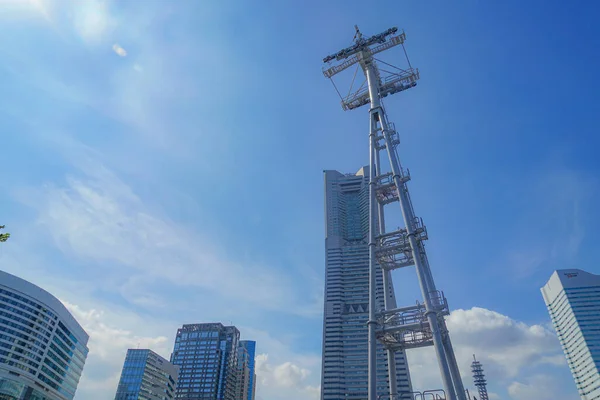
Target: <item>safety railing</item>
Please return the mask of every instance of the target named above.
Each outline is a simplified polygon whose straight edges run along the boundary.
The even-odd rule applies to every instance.
[[[444,390],[440,389],[434,390],[429,390],[421,392],[419,391],[407,392],[403,392],[396,395],[391,395],[387,394],[378,396],[377,400],[446,400],[446,395]]]
[[[445,315],[449,315],[449,308],[447,300],[444,295],[442,291],[437,290],[429,292],[429,296],[432,307],[440,314]]]

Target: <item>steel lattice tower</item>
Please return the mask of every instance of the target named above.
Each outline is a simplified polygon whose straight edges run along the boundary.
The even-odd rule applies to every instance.
[[[384,97],[415,87],[420,73],[408,63],[408,69],[401,69],[377,59],[374,55],[399,45],[404,46],[406,35],[395,27],[372,37],[364,38],[357,26],[353,45],[323,59],[327,64],[322,73],[329,79],[355,64],[362,69],[367,83],[352,93],[352,86],[346,98],[340,95],[342,108],[347,111],[370,103],[369,190],[369,306],[368,333],[368,400],[377,400],[376,367],[376,340],[380,341],[387,349],[390,399],[396,400],[413,399],[414,393],[398,393],[396,381],[395,351],[434,345],[445,391],[445,398],[449,400],[467,400],[444,317],[449,314],[448,304],[442,292],[436,288],[426,255],[424,243],[427,238],[427,231],[421,219],[415,216],[407,185],[411,175],[400,166],[397,150],[399,138],[394,125],[389,122],[381,101]],[[424,302],[411,306],[398,308],[390,292],[391,270],[414,266]],[[395,202],[399,203],[405,227],[391,232],[386,232],[384,206]],[[376,282],[377,264],[382,268],[384,286],[384,310],[376,310]],[[390,172],[382,173],[380,153],[384,149],[388,155]],[[378,68],[378,62],[397,69],[391,72]]]
[[[473,375],[474,385],[477,387],[479,395],[479,400],[489,400],[487,389],[487,382],[484,375],[483,370],[482,364],[476,360],[475,355],[473,355],[473,360],[471,367]]]

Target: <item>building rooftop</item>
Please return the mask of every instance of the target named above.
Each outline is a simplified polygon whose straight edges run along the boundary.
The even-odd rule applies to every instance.
[[[550,278],[544,287],[541,288],[542,294],[547,304],[552,303],[560,294],[565,288],[587,287],[594,286],[600,286],[600,275],[596,275],[579,269],[563,269],[554,271]]]

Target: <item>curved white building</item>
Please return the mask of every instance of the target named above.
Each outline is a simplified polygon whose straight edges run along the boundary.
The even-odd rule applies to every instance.
[[[600,400],[600,276],[577,269],[555,270],[547,283],[541,290],[555,329],[582,400]]]
[[[48,292],[24,280],[0,270],[0,399],[17,400],[73,400],[88,352],[87,344],[89,336],[73,317],[62,303]]]

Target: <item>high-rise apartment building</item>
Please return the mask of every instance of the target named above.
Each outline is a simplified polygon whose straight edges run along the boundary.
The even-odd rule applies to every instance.
[[[243,353],[247,354],[248,370],[248,381],[246,389],[246,393],[245,397],[240,397],[240,400],[254,400],[255,396],[256,384],[255,363],[256,349],[256,342],[254,341],[244,340],[240,342],[240,348],[244,349]]]
[[[551,276],[547,284],[541,289],[544,300],[548,308],[553,324],[566,357],[582,400],[600,400],[600,275],[596,275],[577,269],[556,270]]]
[[[235,326],[225,326],[220,323],[204,323],[202,324],[188,324],[178,329],[173,352],[171,358],[171,362],[180,368],[176,399],[181,400],[196,400],[200,399],[223,400],[236,400],[236,388],[238,383],[237,360],[240,332]]]
[[[345,174],[330,170],[324,171],[325,188],[326,268],[325,279],[321,400],[361,400],[367,398],[367,383],[368,379],[367,360],[368,349],[367,342],[369,254],[368,243],[369,209],[368,186],[368,167],[364,167],[355,174]],[[387,355],[380,344],[377,353],[377,391],[379,396],[389,394],[389,387],[387,367]],[[410,380],[405,354],[399,351],[396,355],[397,371],[398,393],[411,392]],[[384,306],[383,293],[383,279],[380,269],[377,278],[377,309],[382,310]]]
[[[0,399],[30,400],[73,400],[88,352],[87,344],[89,336],[60,301],[44,290],[24,280],[0,270]]]
[[[179,368],[151,350],[147,349],[129,349],[126,356],[116,395],[114,400],[167,400],[174,399],[178,376]]]

